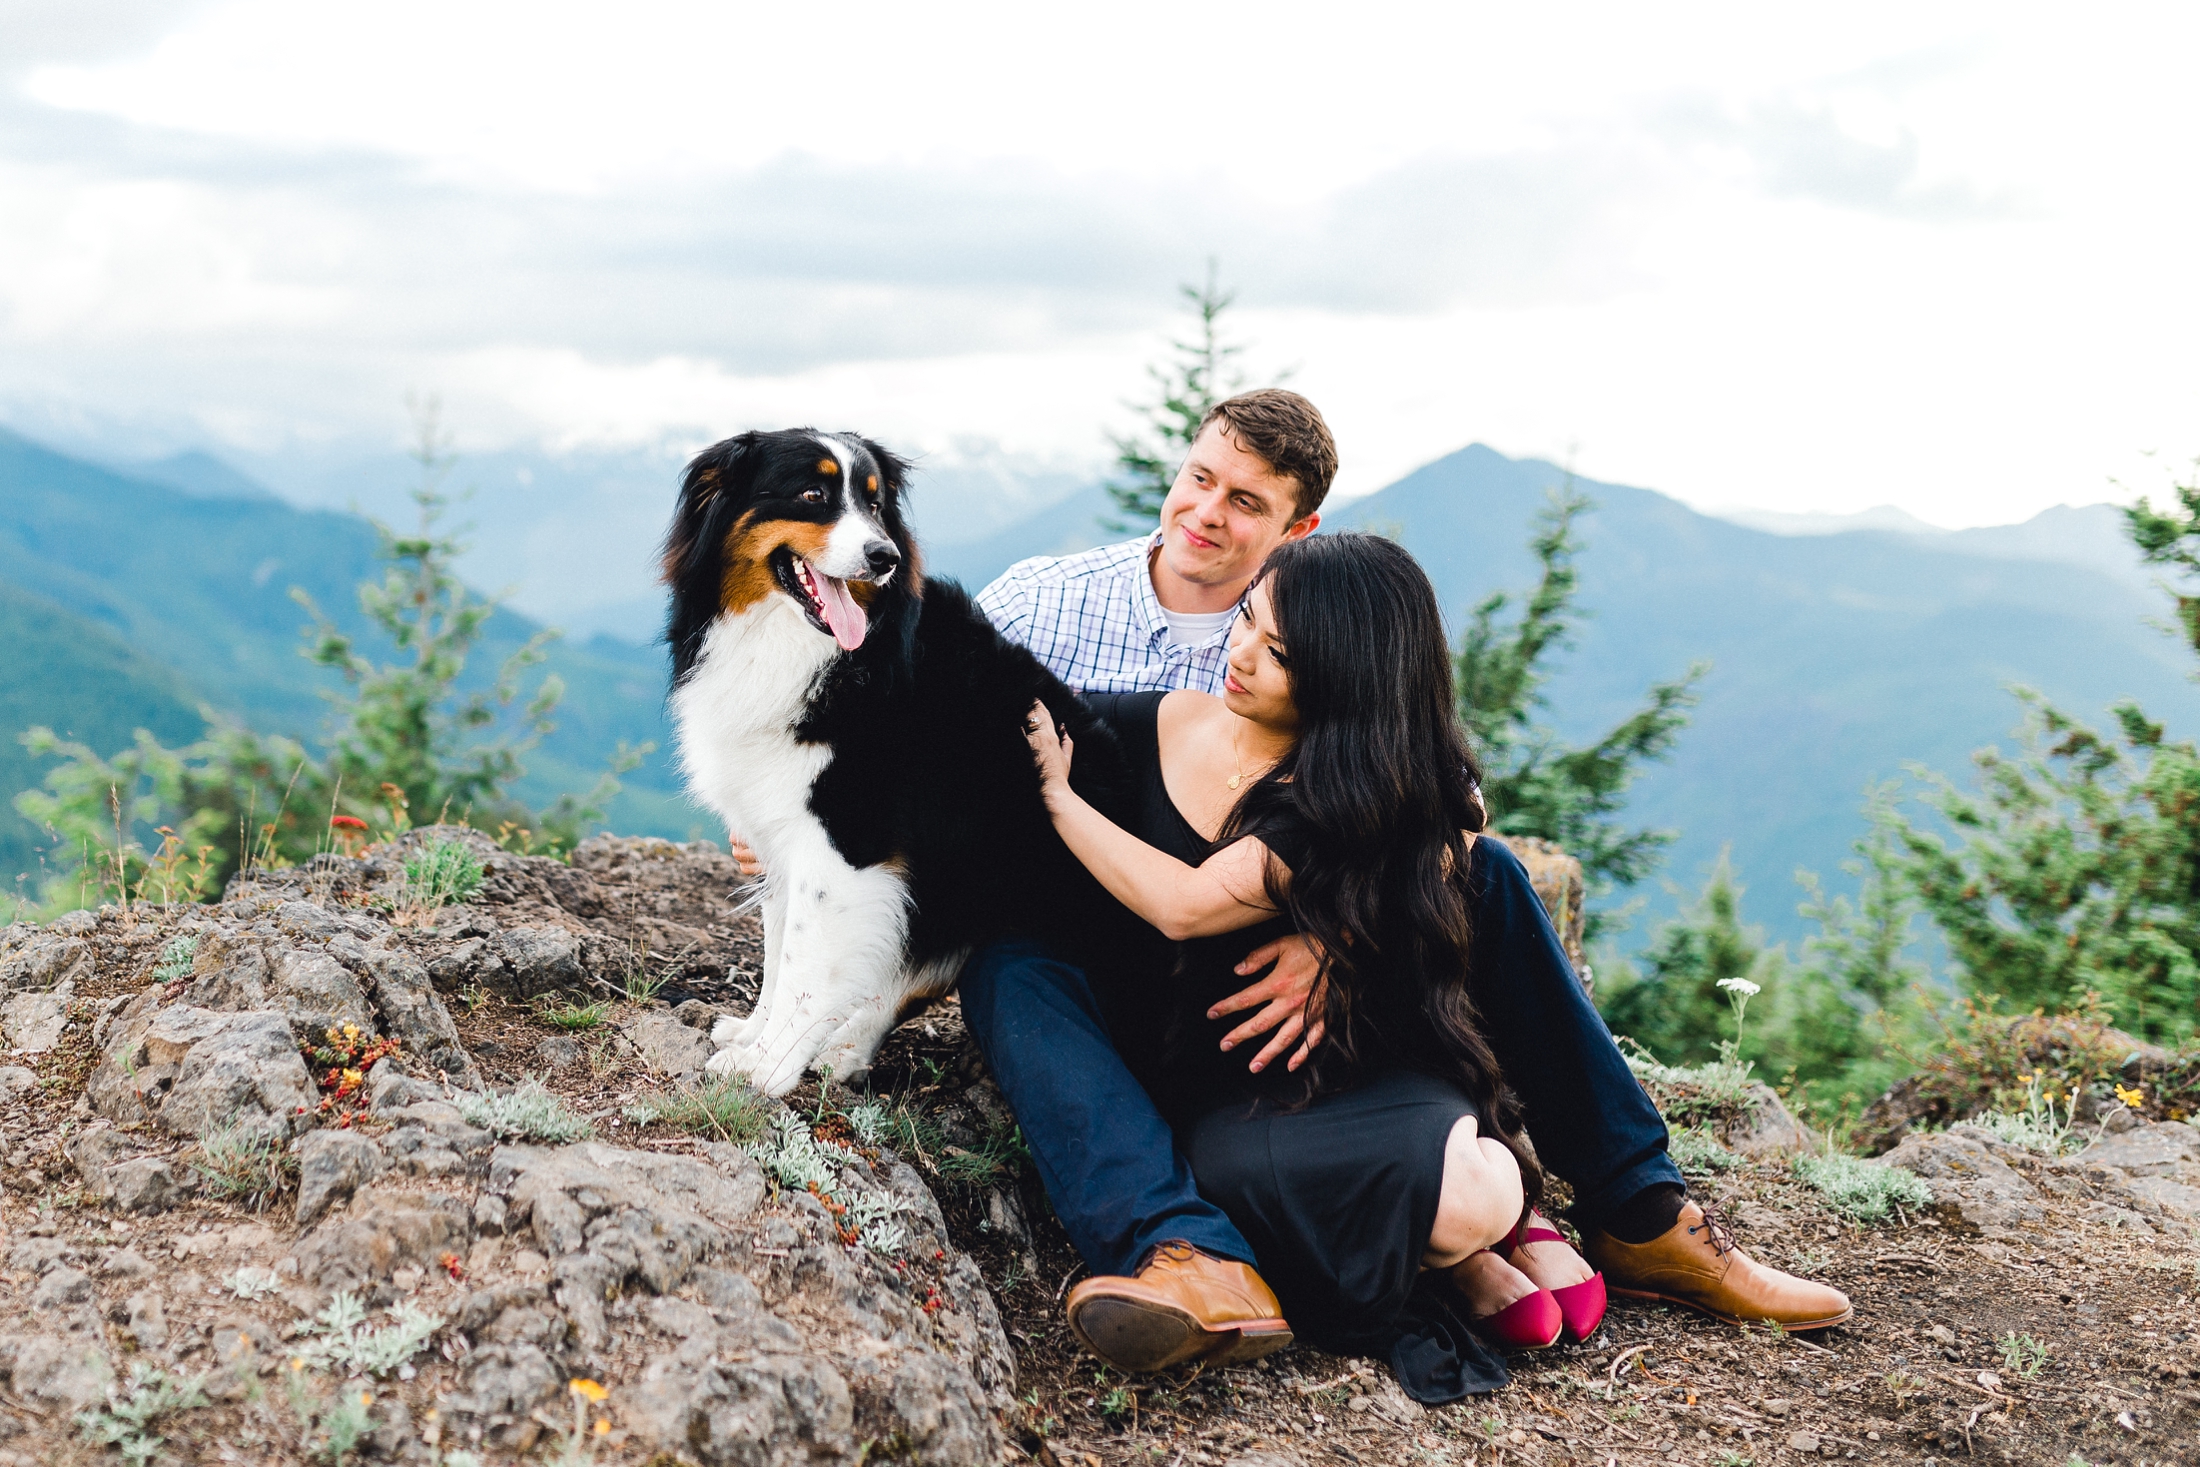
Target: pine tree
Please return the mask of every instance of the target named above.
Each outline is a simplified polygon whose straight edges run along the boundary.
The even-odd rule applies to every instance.
[[[1117,453],[1117,478],[1106,486],[1121,513],[1106,522],[1108,529],[1129,534],[1153,528],[1183,459],[1211,408],[1246,385],[1237,363],[1244,345],[1226,340],[1220,324],[1223,312],[1235,301],[1235,293],[1220,290],[1215,262],[1210,261],[1204,286],[1182,285],[1179,290],[1197,318],[1190,337],[1171,340],[1171,360],[1147,367],[1158,399],[1138,409],[1145,419],[1143,430],[1129,435],[1110,435]]]
[[[1634,884],[1651,873],[1675,835],[1668,831],[1629,828],[1615,819],[1642,764],[1667,755],[1686,723],[1708,664],[1696,663],[1680,678],[1651,685],[1644,706],[1591,744],[1571,746],[1540,720],[1546,710],[1546,659],[1572,642],[1579,577],[1574,562],[1580,546],[1573,523],[1592,503],[1574,489],[1571,475],[1539,515],[1532,547],[1542,568],[1539,583],[1525,599],[1516,620],[1504,620],[1513,598],[1500,591],[1478,605],[1455,659],[1459,715],[1484,765],[1484,796],[1494,831],[1555,841],[1580,860],[1593,891]]]

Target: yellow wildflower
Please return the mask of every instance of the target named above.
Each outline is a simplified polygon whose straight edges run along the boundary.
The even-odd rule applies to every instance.
[[[569,1390],[576,1395],[598,1403],[606,1399],[609,1393],[606,1387],[591,1379],[575,1378],[569,1382]]]
[[[359,1403],[362,1408],[371,1406],[372,1398],[371,1393],[362,1390],[359,1396]]]
[[[2115,1086],[2115,1093],[2119,1101],[2127,1106],[2136,1108],[2144,1102],[2143,1087],[2126,1088],[2120,1083]]]
[[[594,1424],[594,1433],[599,1437],[607,1436],[613,1427],[608,1417],[599,1417]]]

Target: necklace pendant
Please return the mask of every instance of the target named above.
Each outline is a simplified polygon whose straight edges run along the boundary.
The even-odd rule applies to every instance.
[[[1227,782],[1227,787],[1234,791],[1240,788],[1242,778],[1242,774],[1233,774]]]

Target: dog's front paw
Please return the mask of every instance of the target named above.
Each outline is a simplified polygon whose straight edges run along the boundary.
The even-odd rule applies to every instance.
[[[717,1018],[710,1031],[710,1040],[723,1051],[727,1047],[736,1044],[745,1021],[730,1015]]]
[[[731,1076],[743,1073],[738,1050],[729,1046],[718,1049],[705,1061],[704,1069],[710,1074],[722,1076]]]

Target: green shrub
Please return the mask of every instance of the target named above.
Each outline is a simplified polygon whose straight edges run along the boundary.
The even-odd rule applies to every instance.
[[[1708,1131],[1699,1128],[1681,1127],[1669,1132],[1668,1156],[1683,1173],[1694,1176],[1708,1176],[1742,1165],[1742,1159],[1727,1149]]]
[[[296,1356],[311,1367],[329,1369],[348,1375],[385,1376],[398,1369],[422,1350],[444,1321],[440,1316],[430,1315],[408,1300],[384,1312],[392,1323],[378,1329],[369,1327],[367,1310],[355,1294],[340,1291],[325,1309],[303,1324],[303,1332],[311,1337]]]
[[[351,638],[296,592],[316,621],[303,651],[344,680],[331,747],[319,756],[294,739],[214,723],[202,741],[170,750],[141,729],[133,746],[109,758],[40,726],[23,735],[32,753],[60,758],[38,790],[24,791],[14,803],[27,819],[58,834],[57,860],[41,891],[49,907],[95,901],[107,886],[137,893],[159,858],[146,852],[140,833],[167,826],[163,849],[209,853],[202,867],[176,871],[155,885],[191,897],[216,893],[240,867],[297,865],[332,847],[331,819],[364,820],[391,836],[409,828],[411,811],[547,832],[553,846],[570,846],[619,787],[617,778],[651,749],[620,750],[591,792],[561,797],[548,811],[528,812],[510,793],[525,771],[521,759],[549,730],[564,687],[552,674],[520,703],[520,681],[556,633],[541,632],[506,660],[485,691],[460,691],[467,660],[498,603],[477,599],[453,568],[464,547],[441,527],[448,500],[441,486],[453,462],[431,405],[418,423],[417,529],[409,536],[377,523],[384,574],[360,585],[361,610],[401,656],[385,664],[364,656]]]
[[[757,1139],[767,1129],[769,1104],[742,1079],[735,1076],[710,1076],[697,1086],[649,1098],[626,1109],[624,1117],[637,1124],[665,1124],[690,1133],[706,1135],[742,1146]]]
[[[500,1139],[531,1140],[560,1144],[590,1139],[594,1131],[588,1120],[575,1114],[560,1097],[548,1091],[538,1079],[528,1079],[508,1093],[461,1092],[454,1102],[466,1123],[488,1130]]]
[[[191,1164],[211,1195],[260,1211],[295,1184],[298,1163],[280,1139],[246,1129],[233,1120],[205,1134]]]
[[[196,934],[185,934],[170,939],[163,946],[152,976],[155,982],[164,984],[178,981],[191,974],[199,941]]]
[[[553,1027],[570,1032],[586,1031],[599,1027],[610,1013],[612,1005],[608,999],[586,1004],[567,1003],[547,1005],[541,1011],[543,1019]]]
[[[131,1467],[146,1467],[158,1458],[165,1439],[152,1429],[161,1417],[209,1405],[201,1379],[176,1379],[140,1360],[133,1363],[127,1388],[109,1387],[107,1405],[80,1413],[75,1420],[87,1441],[113,1446]]]
[[[468,901],[480,888],[484,874],[482,861],[466,844],[460,841],[442,840],[427,848],[408,855],[404,861],[406,902],[432,911],[445,905]]]
[[[1802,1157],[1795,1162],[1795,1173],[1821,1195],[1834,1212],[1852,1221],[1866,1224],[1884,1221],[1890,1214],[1922,1209],[1932,1202],[1931,1188],[1921,1179],[1901,1167],[1839,1154]]]

